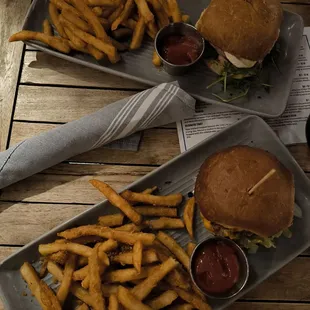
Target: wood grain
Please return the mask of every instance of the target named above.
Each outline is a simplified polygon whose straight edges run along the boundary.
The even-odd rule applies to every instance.
[[[139,150],[137,153],[126,151],[120,151],[101,148],[85,153],[75,157],[73,161],[111,163],[133,164],[160,165],[177,156],[180,152],[179,144],[176,130],[171,128],[172,129],[151,129],[145,131]],[[58,125],[50,124],[33,123],[17,122],[13,122],[12,137],[11,135],[10,146],[11,146],[25,139],[56,127]],[[294,157],[305,171],[310,171],[310,150],[306,144],[297,144],[288,147]]]
[[[20,1],[22,0],[2,0],[0,3],[0,44],[1,48],[0,59],[0,83],[1,87],[0,98],[0,151],[5,149],[10,126],[11,117],[13,106],[21,59],[23,48],[23,43],[9,43],[8,40],[9,36],[13,33],[19,31],[22,25],[24,17],[30,3],[30,0]]]
[[[21,79],[21,83],[29,83],[46,84],[94,87],[128,89],[143,89],[147,87],[140,83],[136,82],[99,71],[80,65],[40,52],[35,52],[27,51],[25,55],[24,64]]]
[[[14,118],[15,119],[19,120],[57,122],[66,122],[74,120],[93,112],[97,111],[107,105],[114,102],[137,93],[132,91],[124,91],[89,89],[83,89],[55,87],[20,86]]]
[[[0,199],[6,201],[19,201],[65,203],[90,204],[98,203],[104,199],[100,193],[87,182],[92,178],[95,177],[110,184],[114,189],[119,190],[135,181],[154,169],[153,167],[141,166],[137,167],[133,166],[111,165],[78,165],[62,164],[54,167],[39,174],[37,174],[17,183],[3,189],[0,194]]]
[[[144,131],[142,140],[138,152],[113,150],[111,149],[101,148],[79,155],[70,160],[80,162],[88,162],[130,164],[161,165],[179,154],[180,152],[176,129],[150,129],[145,131]],[[25,139],[56,127],[58,125],[48,124],[34,123],[14,122],[12,132],[10,143],[11,146]]]

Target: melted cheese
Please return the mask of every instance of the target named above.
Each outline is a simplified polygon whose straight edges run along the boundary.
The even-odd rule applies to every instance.
[[[254,61],[242,58],[238,58],[227,52],[224,52],[224,53],[226,57],[235,67],[240,68],[252,68],[256,63],[256,61]]]

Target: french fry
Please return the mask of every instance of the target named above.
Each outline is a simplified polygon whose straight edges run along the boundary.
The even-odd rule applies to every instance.
[[[149,194],[139,193],[133,192],[129,190],[126,190],[120,195],[127,200],[132,201],[144,203],[152,205],[165,206],[170,206],[174,207],[179,205],[182,201],[182,194],[174,194],[163,196],[157,196]],[[138,28],[138,24],[137,27],[135,28]]]
[[[95,6],[112,7],[119,7],[117,6],[121,4],[121,1],[119,0],[87,0],[87,4],[90,6]]]
[[[39,278],[41,278],[41,279],[45,277],[47,270],[47,265],[48,261],[47,258],[43,258],[42,263],[40,267],[39,274]]]
[[[181,299],[182,299],[193,306],[195,308],[201,310],[211,310],[211,307],[197,295],[193,293],[191,293],[185,290],[175,287],[174,289]]]
[[[119,17],[123,10],[124,6],[125,5],[121,4],[117,7],[117,9],[112,12],[108,18],[109,23],[111,24]]]
[[[65,9],[63,10],[62,11],[61,16],[67,20],[80,29],[86,32],[92,33],[92,29],[91,26],[77,15],[66,9]]]
[[[133,31],[131,29],[127,28],[120,28],[115,30],[111,33],[112,35],[116,40],[123,39],[132,35]]]
[[[184,228],[184,224],[182,220],[177,218],[160,217],[160,218],[148,221],[146,223],[150,228],[154,230],[169,229],[179,229]]]
[[[104,18],[109,18],[109,17],[113,12],[115,9],[113,8],[104,8],[103,12],[101,16]]]
[[[133,310],[139,309],[140,310],[152,310],[152,308],[144,304],[132,294],[129,290],[122,286],[119,286],[117,294],[117,297],[119,301],[126,309]]]
[[[171,13],[168,6],[167,0],[157,0],[161,3],[163,10],[168,17],[168,18],[171,17]]]
[[[146,1],[144,0],[135,0],[135,2],[138,8],[138,11],[141,17],[143,17],[146,23],[148,23],[154,21],[154,16],[150,10],[148,6]]]
[[[182,15],[182,22],[187,23],[191,22],[190,21],[190,16],[188,15]]]
[[[196,246],[196,244],[192,242],[188,242],[187,247],[187,251],[186,249],[188,256],[191,256]]]
[[[88,44],[87,46],[87,50],[89,54],[93,56],[96,60],[102,60],[105,56],[105,54],[93,46],[94,45]]]
[[[88,264],[88,259],[89,258],[80,256],[78,259],[77,264],[78,267],[80,267],[84,266]]]
[[[119,51],[123,51],[128,50],[128,45],[124,44],[126,43],[121,43],[116,40],[112,38],[110,38],[111,42],[115,48]]]
[[[102,39],[108,43],[109,41],[109,37],[105,31],[98,18],[95,14],[88,6],[84,1],[78,0],[70,0],[71,2],[74,6],[80,13],[91,26],[93,29],[97,38]]]
[[[101,289],[102,287],[102,293],[104,297],[108,297],[113,294],[117,294],[118,286],[119,285],[111,284],[102,284]]]
[[[118,300],[116,294],[111,294],[109,297],[109,303],[108,310],[119,310],[119,305]]]
[[[87,44],[83,41],[74,35],[74,34],[69,28],[65,27],[64,26],[64,30],[66,34],[69,39],[73,44],[75,46],[78,48],[83,49],[85,48]]]
[[[68,258],[69,254],[67,251],[59,251],[47,256],[46,255],[47,260],[52,261],[61,265],[65,265],[66,262]]]
[[[150,266],[146,267],[142,267],[140,272],[139,274],[135,268],[130,268],[117,270],[108,272],[104,274],[104,278],[105,282],[111,283],[115,283],[119,282],[120,283],[129,282],[133,280],[137,280],[146,278],[147,276],[153,272],[157,266]]]
[[[56,310],[60,310],[62,309],[58,299],[57,298],[54,293],[46,283],[42,280],[41,279],[39,284],[40,290],[40,296],[43,304],[44,304],[47,309]]]
[[[94,248],[89,258],[89,290],[90,294],[93,299],[93,309],[96,310],[104,310],[105,308],[104,300],[101,289],[101,280],[99,268],[98,248]]]
[[[168,6],[172,19],[174,23],[181,22],[182,20],[182,15],[180,9],[178,5],[177,0],[166,0],[168,4]]]
[[[90,180],[90,183],[95,187],[109,200],[111,204],[118,208],[133,222],[138,225],[140,224],[142,220],[142,216],[136,212],[133,208],[124,198],[119,195],[107,184],[98,180]]]
[[[183,249],[173,238],[161,231],[157,233],[157,239],[167,247],[176,257],[189,272],[189,265],[190,261],[189,257],[185,251]]]
[[[130,264],[128,265],[132,265],[133,263],[133,253],[131,252],[123,252],[125,253],[121,253],[111,258],[113,262],[117,262],[123,265]],[[151,249],[148,249],[142,253],[142,264],[150,264],[158,261],[158,258],[155,250]]]
[[[176,305],[169,308],[169,310],[191,310],[195,308],[190,304],[185,303],[187,304]]]
[[[91,243],[96,243],[101,242],[104,240],[100,237],[96,236],[84,236],[71,240],[71,242],[76,243],[83,244],[83,245]],[[66,240],[64,239],[57,239],[60,240]]]
[[[162,64],[161,58],[159,56],[156,51],[155,49],[154,51],[152,61],[153,65],[157,67],[160,67]]]
[[[169,217],[177,217],[177,209],[175,208],[156,207],[153,206],[139,206],[135,207],[135,209],[137,212],[143,216],[150,216]]]
[[[66,34],[62,25],[59,20],[59,14],[57,8],[54,3],[50,2],[49,5],[48,10],[49,8],[49,15],[59,35],[64,38],[68,38]]]
[[[172,270],[178,266],[178,262],[174,259],[171,257],[156,268],[156,270],[152,273],[142,282],[136,286],[131,290],[131,293],[140,300],[141,300],[145,299],[156,285]]]
[[[157,297],[148,302],[148,304],[152,309],[156,310],[164,308],[168,306],[175,300],[178,298],[178,294],[174,291],[173,290],[170,290],[166,291]]]
[[[80,285],[75,282],[72,282],[70,288],[70,292],[79,299],[88,305],[92,306],[92,299],[88,292],[81,287]],[[49,261],[47,267],[48,270],[60,283],[63,279],[63,272],[61,268],[53,262]]]
[[[72,279],[72,276],[75,269],[76,263],[76,257],[74,254],[70,254],[68,259],[65,265],[62,282],[57,292],[57,297],[61,305],[63,305],[66,299],[69,292],[70,287]]]
[[[42,26],[43,30],[43,33],[49,36],[53,36],[53,33],[52,28],[49,21],[47,20],[49,19],[44,19]]]
[[[134,0],[127,0],[124,7],[123,11],[121,13],[112,24],[111,29],[112,31],[117,29],[118,27],[123,21],[128,19],[132,12],[134,8]]]
[[[100,17],[102,15],[103,11],[103,10],[100,6],[96,6],[92,8],[92,10],[96,16]]]
[[[39,253],[44,256],[60,251],[67,251],[71,253],[87,257],[89,257],[91,254],[92,249],[90,247],[83,245],[75,243],[64,243],[64,244],[54,242],[56,243],[44,244],[40,244],[39,247]]]
[[[130,18],[126,21],[124,21],[123,20],[122,25],[132,30],[133,31],[134,31],[137,25],[137,23],[134,19]],[[129,202],[133,203],[132,201]],[[140,26],[141,28],[141,25]],[[145,31],[145,28],[144,29]]]
[[[75,309],[76,310],[89,310],[89,308],[87,304],[84,303],[82,304]]]
[[[122,226],[118,227],[116,227],[115,230],[131,232],[137,232],[141,231],[144,226],[140,225],[136,225],[132,223],[129,223]]]
[[[41,306],[44,310],[49,310],[42,301],[41,299],[40,288],[40,280],[36,272],[32,266],[27,262],[26,262],[20,267],[20,272],[23,278],[26,282],[31,292],[35,297]]]
[[[189,234],[192,239],[194,238],[193,231],[193,222],[195,203],[195,198],[193,197],[189,199],[186,202],[184,209],[183,217],[186,228]]]
[[[120,231],[113,229],[96,225],[84,225],[86,226],[81,226],[64,231],[57,234],[57,235],[66,239],[74,239],[78,237],[87,235],[98,236],[109,239],[113,239],[120,242],[133,245],[136,241],[141,240],[144,245],[152,245],[155,239],[155,235],[148,233],[131,233]]]
[[[166,14],[164,10],[155,10],[155,13],[157,17],[158,21],[159,27],[162,28],[166,26],[170,23],[168,15]]]
[[[141,271],[142,259],[143,243],[142,245],[141,241],[137,241],[133,246],[133,264],[138,273],[142,272]]]
[[[118,245],[117,241],[113,240],[114,239],[110,239],[104,242],[99,245],[98,254],[100,258],[101,252],[108,252],[114,250],[118,247]]]
[[[81,284],[83,288],[88,289],[89,289],[90,282],[90,278],[88,274],[82,281]],[[107,266],[103,264],[99,264],[99,271],[100,277],[105,271]]]
[[[25,30],[23,30],[19,32],[14,34],[9,38],[9,42],[34,40],[39,41],[40,41],[61,52],[66,53],[66,54],[70,52],[70,47],[66,41],[62,39],[57,37],[49,36],[43,33],[36,32]]]
[[[59,10],[64,11],[62,10],[67,10],[78,16],[82,16],[81,15],[78,10],[77,10],[72,6],[66,3],[65,1],[61,0],[50,0],[50,2],[54,4]]]
[[[99,50],[107,55],[111,63],[115,63],[119,61],[120,59],[115,47],[110,43],[103,42],[103,41],[83,31],[76,27],[72,24],[69,28],[74,32],[76,36],[77,36],[84,41],[93,46]]]
[[[124,216],[123,214],[115,214],[111,215],[99,216],[98,221],[99,225],[110,227],[119,226],[123,224]]]
[[[162,9],[162,6],[160,1],[156,0],[147,0],[147,2],[149,2],[152,6],[155,11],[158,11]]]
[[[158,31],[157,25],[156,25],[154,21],[150,22],[148,22],[146,26],[147,26],[147,34],[154,40]]]

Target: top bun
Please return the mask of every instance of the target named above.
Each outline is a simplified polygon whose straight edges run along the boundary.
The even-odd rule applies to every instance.
[[[248,231],[263,237],[269,237],[289,227],[292,223],[293,219],[294,201],[295,195],[294,182],[292,173],[288,170],[271,154],[263,150],[246,146],[236,146],[224,150],[211,156],[203,163],[198,174],[195,187],[195,198],[202,214],[207,220],[221,225],[225,227]],[[264,177],[271,169],[276,169],[275,173],[255,190],[250,196],[247,192]]]
[[[263,60],[266,55],[270,52],[278,38],[283,17],[283,11],[279,0],[212,0],[210,4],[202,13],[196,25],[196,27],[204,37],[208,41],[216,48],[229,53],[236,57],[256,61]]]

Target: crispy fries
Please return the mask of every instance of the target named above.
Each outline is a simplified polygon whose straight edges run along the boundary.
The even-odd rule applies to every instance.
[[[157,239],[161,242],[172,252],[188,271],[189,271],[189,257],[185,251],[183,249],[173,238],[161,231],[157,234]]]
[[[94,310],[104,310],[105,308],[104,299],[102,295],[101,288],[101,277],[100,272],[98,252],[98,248],[95,247],[92,252],[92,253],[89,258],[89,288],[90,294],[93,299],[93,306]]]
[[[89,308],[87,304],[84,303],[82,304],[75,309],[76,310],[89,310]]]
[[[88,292],[81,287],[80,285],[75,282],[72,282],[70,288],[70,292],[79,299],[85,303],[91,306],[92,304],[92,299]],[[53,262],[49,261],[47,267],[48,270],[57,280],[61,282],[63,279],[63,272],[61,268]]]
[[[172,270],[177,267],[178,264],[176,260],[171,257],[156,268],[156,270],[147,277],[144,281],[137,285],[131,290],[132,294],[140,300],[141,300],[145,299],[156,285]]]
[[[182,22],[182,15],[180,9],[178,5],[177,0],[167,0],[168,6],[170,13],[171,16],[174,23],[181,22]]]
[[[39,286],[40,290],[40,294],[41,300],[45,307],[50,310],[60,310],[62,309],[58,299],[57,298],[54,293],[48,285],[42,280],[40,280]]]
[[[133,310],[139,309],[140,310],[152,310],[152,308],[144,304],[132,294],[129,290],[122,286],[119,286],[118,290],[117,295],[119,301],[126,309]]]
[[[124,252],[112,257],[112,261],[115,262],[117,262],[123,265],[130,264],[128,265],[133,265],[133,253],[131,252]],[[148,249],[142,253],[142,264],[150,264],[158,261],[158,258],[155,250],[151,249]]]
[[[61,265],[65,265],[66,262],[68,258],[69,253],[67,252],[69,251],[59,251],[57,252],[52,254],[45,257],[50,261],[52,261]]]
[[[187,245],[187,249],[186,249],[188,256],[191,256],[196,246],[196,244],[192,242],[189,242]]]
[[[108,18],[109,23],[112,24],[113,24],[114,21],[119,17],[123,10],[124,6],[125,5],[121,4]]]
[[[41,306],[44,310],[48,310],[48,309],[44,304],[41,299],[40,288],[40,280],[37,274],[32,266],[27,262],[26,262],[20,267],[20,272],[23,278],[26,282],[31,292],[35,297]]]
[[[81,16],[78,10],[77,10],[72,6],[68,4],[65,1],[61,0],[50,0],[50,2],[54,4],[59,10],[67,10],[78,16]]]
[[[86,22],[77,15],[66,9],[65,9],[63,10],[62,11],[61,16],[63,16],[63,18],[67,20],[73,24],[80,29],[86,32],[92,32],[92,30],[91,26],[89,26],[87,22]]]
[[[14,34],[9,38],[9,42],[22,41],[28,41],[33,40],[40,41],[61,52],[66,53],[66,54],[70,52],[70,47],[66,41],[61,38],[46,35],[46,34],[42,33],[25,30],[19,32]]]
[[[123,11],[121,13],[115,20],[112,24],[111,29],[112,31],[117,29],[118,27],[123,21],[128,19],[132,12],[134,8],[134,0],[127,0],[124,7]]]
[[[195,198],[193,197],[189,199],[186,202],[183,215],[184,222],[187,230],[189,234],[192,239],[194,238],[193,231],[193,222],[195,203]]]
[[[141,231],[144,226],[142,225],[136,225],[132,223],[131,223],[118,227],[116,227],[115,230],[131,232],[137,232]]]
[[[152,205],[164,206],[173,207],[177,206],[182,202],[182,198],[183,198],[181,194],[173,194],[165,196],[157,196],[149,194],[139,193],[133,192],[129,190],[126,190],[120,195],[127,200],[132,201],[149,204]]]
[[[182,15],[182,22],[187,23],[191,22],[190,21],[190,16],[188,15]]]
[[[92,249],[90,247],[83,245],[75,243],[64,243],[64,244],[54,242],[56,243],[44,244],[40,244],[39,247],[39,253],[44,256],[60,251],[66,251],[79,255],[87,257],[89,257],[91,254]]]
[[[52,36],[53,35],[53,31],[51,26],[48,20],[49,19],[44,19],[42,26],[43,29],[43,33],[49,36]]]
[[[86,43],[74,35],[74,34],[69,28],[65,27],[64,26],[64,30],[67,36],[74,46],[78,49],[84,49],[86,47]]]
[[[109,303],[108,310],[117,310],[119,309],[119,305],[118,300],[116,294],[111,294],[109,298]]]
[[[70,254],[65,266],[63,277],[61,284],[57,292],[57,297],[61,305],[63,305],[66,299],[69,292],[70,287],[73,273],[75,269],[76,261],[76,257],[74,254]]]
[[[141,272],[142,258],[143,245],[141,241],[137,241],[133,246],[133,253],[132,251],[133,257],[132,255],[133,264],[138,273],[140,273]]]
[[[99,225],[110,227],[119,226],[123,224],[124,216],[123,214],[115,214],[111,215],[99,216],[98,221]]]
[[[135,0],[135,2],[138,8],[138,11],[141,17],[143,17],[144,21],[147,23],[154,21],[154,16],[152,12],[150,10],[145,0]]]
[[[51,20],[60,36],[64,38],[68,38],[64,30],[64,29],[59,20],[59,14],[57,8],[54,3],[50,2],[49,5],[49,13]]]
[[[157,297],[148,302],[148,304],[152,309],[156,310],[164,308],[171,304],[173,301],[177,299],[178,295],[175,291],[171,290],[167,290],[169,291],[166,291]]]
[[[179,229],[184,228],[184,224],[182,220],[180,219],[164,217],[162,217],[160,218],[148,221],[146,223],[150,228],[154,230],[169,229]]]
[[[133,222],[138,225],[141,223],[142,219],[141,215],[136,212],[133,208],[124,198],[119,195],[107,184],[98,180],[90,180],[90,183],[100,191],[100,192],[104,194],[106,198],[110,201],[111,204],[118,208]]]
[[[181,299],[182,299],[190,304],[195,308],[201,310],[211,310],[211,307],[197,295],[192,293],[190,293],[182,289],[176,287],[174,289]]]
[[[136,24],[136,25],[134,28],[133,36],[131,41],[130,48],[132,50],[138,49],[141,46],[145,30],[146,27],[144,18],[141,16]],[[128,200],[131,200],[129,199],[125,198]]]
[[[104,297],[108,297],[113,294],[116,294],[118,289],[118,285],[112,284],[102,284],[101,289],[102,287],[102,292]]]
[[[100,60],[104,58],[105,56],[105,54],[93,46],[94,45],[88,44],[87,46],[87,50],[89,54],[93,56],[96,60]]]
[[[159,67],[162,65],[162,62],[159,56],[155,50],[153,53],[153,55],[152,62],[154,66]]]
[[[95,6],[112,7],[116,7],[122,2],[118,0],[87,0],[87,4],[90,6]]]
[[[177,209],[175,208],[156,207],[151,206],[138,206],[134,208],[138,213],[144,216],[150,216],[169,217],[177,217]]]
[[[103,11],[102,7],[98,6],[94,7],[93,6],[92,10],[96,16],[100,17],[102,15]]]

